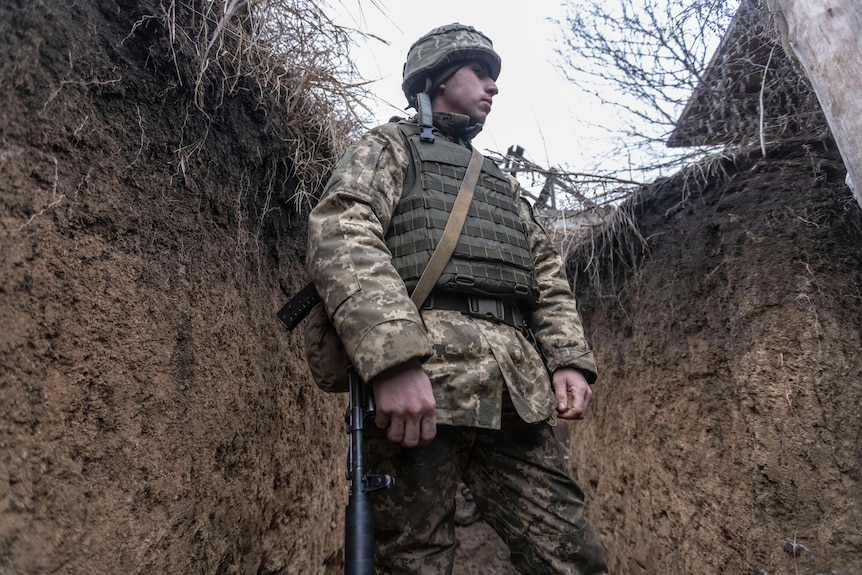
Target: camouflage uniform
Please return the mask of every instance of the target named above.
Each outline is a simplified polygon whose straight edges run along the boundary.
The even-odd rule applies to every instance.
[[[524,201],[519,203],[532,253],[541,296],[526,318],[542,355],[519,330],[507,325],[480,320],[449,310],[417,310],[392,264],[383,238],[401,194],[411,155],[396,124],[390,123],[371,130],[342,157],[309,221],[308,269],[359,376],[367,382],[385,370],[415,358],[427,359],[423,365],[433,384],[437,403],[436,423],[499,429],[504,389],[508,391],[519,415],[530,424],[550,419],[557,405],[547,373],[564,366],[580,369],[591,383],[597,378],[594,357],[586,341],[560,256]],[[458,138],[466,134],[468,118],[455,114],[434,114],[438,137]]]
[[[406,449],[387,440],[384,430],[370,429],[366,441],[369,465],[375,471],[396,477],[394,488],[373,493],[378,574],[451,574],[457,545],[454,525],[455,497],[461,479],[470,488],[484,520],[497,532],[509,548],[511,561],[521,574],[583,574],[606,573],[604,550],[595,532],[585,516],[583,493],[567,474],[562,446],[547,423],[528,424],[519,417],[511,404],[506,401],[500,431],[458,426],[438,426],[437,438],[427,447]]]
[[[366,462],[372,473],[387,473],[396,478],[395,488],[374,494],[377,573],[451,573],[456,545],[453,520],[456,490],[461,479],[473,493],[484,518],[509,545],[512,562],[523,573],[605,573],[604,549],[583,513],[583,493],[568,476],[561,445],[553,433],[556,401],[548,374],[561,367],[575,367],[593,383],[596,369],[564,271],[563,262],[526,203],[518,201],[533,257],[540,295],[527,317],[537,347],[515,328],[443,309],[417,310],[391,261],[383,238],[401,195],[411,156],[397,125],[390,123],[368,131],[342,158],[309,220],[308,269],[359,375],[367,382],[387,369],[418,357],[431,380],[436,402],[437,437],[429,446],[406,449],[387,440],[382,429],[367,427]],[[465,115],[434,114],[435,136],[467,144],[474,131]]]

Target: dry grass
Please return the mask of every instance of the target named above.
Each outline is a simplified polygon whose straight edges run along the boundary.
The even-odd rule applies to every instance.
[[[594,292],[604,299],[616,301],[619,297],[627,275],[636,274],[650,252],[650,238],[643,235],[638,225],[636,208],[643,196],[662,183],[658,182],[651,185],[622,188],[626,193],[615,198],[619,203],[613,210],[605,214],[597,224],[590,226],[584,234],[569,246],[570,262],[577,262],[581,272],[586,274]],[[683,208],[715,179],[729,179],[727,167],[735,162],[737,157],[751,156],[757,152],[757,144],[745,147],[729,148],[686,166],[670,178],[676,182],[680,190],[679,200],[664,212],[666,218]]]
[[[613,212],[635,191],[645,183],[603,174],[569,171],[554,167],[546,168],[536,164],[523,157],[521,150],[510,148],[506,154],[492,153],[488,154],[500,164],[503,171],[519,178],[522,184],[527,183],[527,188],[522,185],[521,195],[531,200],[536,217],[545,227],[554,243],[564,257],[594,229],[601,226],[614,217]],[[541,187],[538,193],[533,192],[537,187]]]
[[[325,15],[325,3],[305,0],[165,0],[157,17],[167,31],[180,84],[190,84],[198,111],[208,116],[222,105],[225,98],[241,91],[251,91],[257,98],[260,105],[277,116],[279,137],[291,143],[290,176],[298,184],[291,200],[297,208],[309,205],[331,171],[336,161],[361,124],[360,119],[367,111],[362,103],[367,91],[348,55],[355,30],[338,26]],[[191,69],[183,65],[190,61]]]
[[[580,262],[578,267],[586,274],[594,292],[602,299],[618,300],[627,274],[632,271],[636,271],[648,253],[648,242],[639,229],[634,211],[634,202],[630,200],[615,209],[601,225],[592,227],[579,243],[571,248],[571,259]]]

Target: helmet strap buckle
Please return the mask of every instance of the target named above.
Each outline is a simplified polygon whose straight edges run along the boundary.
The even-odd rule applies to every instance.
[[[416,95],[417,105],[417,109],[421,125],[420,141],[427,143],[433,143],[435,139],[433,132],[433,121],[430,96],[425,92],[421,92]]]

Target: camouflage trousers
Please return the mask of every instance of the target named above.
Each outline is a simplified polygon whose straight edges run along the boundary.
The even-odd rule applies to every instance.
[[[567,473],[563,447],[549,424],[526,424],[510,408],[503,413],[503,428],[499,430],[446,426],[438,426],[436,439],[429,446],[407,449],[389,442],[382,431],[371,425],[366,428],[366,464],[370,472],[391,474],[396,480],[393,488],[373,493],[377,574],[451,574],[457,545],[454,522],[456,493],[462,480],[471,491],[484,519],[500,536],[509,547],[512,564],[522,574],[587,574],[606,573],[605,552],[593,528],[585,516],[583,493]]]

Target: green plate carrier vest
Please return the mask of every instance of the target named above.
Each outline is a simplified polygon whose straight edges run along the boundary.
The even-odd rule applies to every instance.
[[[507,178],[492,160],[485,158],[467,219],[452,256],[434,288],[439,290],[497,297],[509,301],[536,302],[538,288],[525,229],[517,210],[517,199]],[[392,254],[393,264],[410,292],[415,287],[441,237],[471,157],[471,152],[463,146],[437,137],[433,143],[419,141],[420,125],[399,121],[399,127],[408,142],[414,161],[414,177],[408,177],[402,198],[395,210],[385,241]]]

